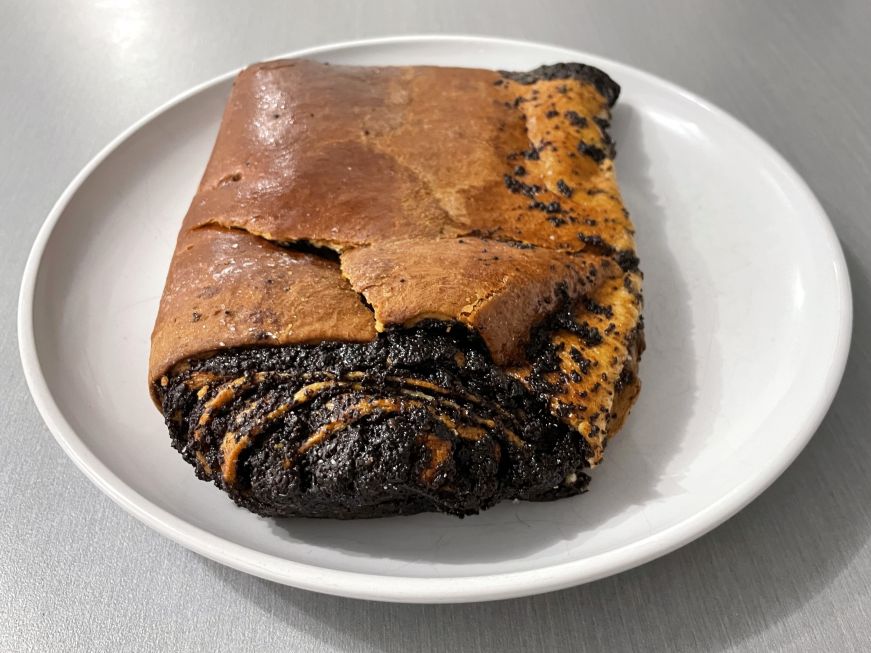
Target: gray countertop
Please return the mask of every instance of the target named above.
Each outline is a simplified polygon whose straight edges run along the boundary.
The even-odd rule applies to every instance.
[[[871,4],[863,0],[783,2],[558,2],[338,2],[332,1],[255,3],[160,0],[4,2],[0,2],[0,215],[3,229],[0,286],[4,310],[0,332],[2,418],[0,426],[0,650],[352,650],[356,651],[749,650],[859,650],[871,646],[871,123]],[[107,142],[141,116],[188,87],[243,64],[310,45],[381,35],[425,32],[476,33],[546,41],[611,57],[656,73],[701,94],[740,118],[775,146],[802,174],[823,203],[843,244],[853,284],[856,327],[844,381],[831,410],[808,448],[772,487],[736,517],[689,546],[635,570],[581,587],[525,599],[455,606],[405,606],[327,597],[262,581],[201,558],[149,530],[113,504],[79,473],[50,436],[27,393],[18,359],[15,323],[17,294],[26,255],[44,217],[72,177]]]

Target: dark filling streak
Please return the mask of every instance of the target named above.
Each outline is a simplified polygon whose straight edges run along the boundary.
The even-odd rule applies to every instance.
[[[557,189],[563,196],[567,198],[571,198],[574,191],[562,178],[557,181]]]
[[[588,123],[587,119],[579,114],[573,110],[569,110],[565,112],[565,116],[570,124],[578,128],[582,128],[586,127]]]
[[[613,317],[613,312],[611,306],[604,306],[597,303],[588,297],[584,297],[582,300],[585,310],[596,315],[607,317],[609,319]]]
[[[587,347],[596,346],[602,342],[602,336],[597,329],[584,322],[579,324],[574,319],[568,297],[564,294],[561,300],[562,308],[553,315],[546,323],[541,325],[534,331],[528,350],[528,356],[532,364],[532,372],[528,380],[531,389],[544,401],[548,401],[550,397],[562,391],[565,379],[561,372],[560,355],[565,348],[563,344],[553,342],[553,331],[564,330],[578,335]],[[583,357],[577,348],[572,348],[569,354],[575,362],[579,364],[582,373],[586,374],[589,369],[590,361]],[[556,381],[551,380],[556,375]]]
[[[551,214],[561,213],[563,210],[561,204],[557,201],[552,201],[547,203],[536,200],[529,204],[527,208],[544,212],[544,213]],[[564,219],[561,223],[565,223]]]
[[[577,236],[580,241],[584,243],[586,249],[591,252],[602,256],[611,257],[620,267],[624,272],[637,271],[641,262],[633,250],[617,250],[598,235],[590,235],[578,232]],[[586,221],[590,224],[595,225],[595,221]]]
[[[572,79],[592,84],[605,100],[609,106],[613,106],[618,98],[620,91],[620,86],[603,71],[595,67],[580,63],[559,63],[550,65],[543,65],[531,71],[521,72],[498,71],[503,77],[524,85],[530,85],[540,81]]]
[[[638,269],[640,261],[636,254],[630,250],[622,250],[615,253],[615,260],[624,272],[633,271]]]
[[[315,244],[310,241],[303,239],[291,241],[276,241],[250,231],[242,227],[232,226],[227,226],[213,222],[209,222],[194,228],[198,230],[209,230],[242,234],[288,251],[306,254],[337,264],[340,262],[340,253],[332,248]]]
[[[603,143],[607,152],[608,157],[612,159],[616,158],[616,145],[609,133],[610,123],[608,119],[598,117],[594,117],[593,119],[599,129]]]
[[[615,248],[604,240],[600,235],[590,235],[582,233],[577,234],[579,240],[584,243],[587,248],[593,252],[605,256],[612,256],[615,252]]]
[[[581,140],[578,144],[578,151],[582,154],[591,158],[596,164],[601,164],[608,156],[604,150],[597,146]]]
[[[204,467],[197,465],[197,451],[214,471],[212,479],[238,503],[262,515],[354,518],[433,511],[463,515],[475,513],[505,499],[546,500],[584,491],[588,479],[581,471],[590,452],[585,442],[549,412],[547,394],[531,393],[493,364],[480,338],[459,326],[435,322],[412,329],[388,331],[369,344],[336,343],[228,350],[190,363],[188,369],[171,377],[168,387],[158,389],[174,445],[205,479]],[[228,429],[243,435],[259,418],[286,402],[305,384],[363,371],[359,389],[335,388],[323,392],[272,422],[238,458],[236,484],[226,484],[220,474],[220,444]],[[215,374],[225,381],[265,372],[266,377],[216,412],[198,443],[192,436],[205,402],[214,395],[219,382],[201,399],[184,382],[202,371]],[[429,453],[419,440],[424,433],[451,445],[449,459],[428,482],[421,478]],[[447,415],[460,424],[479,426],[474,417],[495,422],[478,441],[457,437],[434,415]],[[436,398],[415,407],[413,398],[402,393],[403,386],[387,377],[428,381],[444,389],[446,397],[426,389],[404,386]],[[355,418],[347,414],[359,400],[398,399],[403,402],[400,412],[375,411]],[[297,452],[299,445],[322,425],[345,416],[349,423],[303,454]],[[255,399],[258,408],[236,421],[249,399]],[[509,442],[508,429],[524,442],[520,448]],[[578,474],[578,481],[568,485],[562,483],[568,474]],[[445,398],[459,405],[459,409],[445,404]]]
[[[530,198],[534,198],[538,193],[542,191],[542,187],[538,185],[532,184],[531,185],[520,181],[511,175],[505,174],[503,177],[503,182],[507,189],[513,193],[522,194]]]
[[[313,255],[313,256],[329,261],[339,264],[340,260],[340,254],[335,250],[328,247],[316,245],[307,240],[295,240],[290,242],[274,241],[269,241],[285,250]]]

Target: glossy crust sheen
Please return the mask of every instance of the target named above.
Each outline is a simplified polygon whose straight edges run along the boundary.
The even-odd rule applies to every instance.
[[[467,515],[505,498],[548,499],[583,492],[588,479],[582,470],[600,461],[607,438],[619,428],[638,392],[637,363],[643,347],[640,276],[630,220],[621,202],[613,171],[614,147],[606,128],[620,88],[601,71],[581,64],[558,64],[523,73],[432,67],[364,68],[291,60],[256,64],[237,76],[208,167],[181,229],[153,335],[148,379],[178,448],[202,478],[214,481],[239,503],[262,514],[361,517],[435,510]]]

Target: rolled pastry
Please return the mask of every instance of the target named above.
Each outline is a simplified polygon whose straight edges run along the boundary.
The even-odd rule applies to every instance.
[[[588,468],[600,462],[608,438],[619,429],[640,389],[636,368],[644,346],[640,278],[631,222],[622,204],[613,169],[614,145],[608,134],[610,112],[620,87],[600,70],[577,63],[549,65],[524,73],[443,67],[349,67],[304,60],[278,60],[250,66],[236,77],[209,163],[180,230],[152,337],[148,384],[176,448],[202,478],[225,490],[238,504],[262,515],[352,518],[440,511],[462,516],[487,508],[504,499],[549,500],[585,492]]]

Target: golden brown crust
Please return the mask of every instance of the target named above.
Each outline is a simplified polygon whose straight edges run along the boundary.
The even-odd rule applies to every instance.
[[[597,120],[607,120],[608,104],[592,85],[572,80],[547,80],[528,86],[503,78],[496,71],[432,67],[364,68],[326,65],[304,60],[263,63],[244,70],[236,80],[211,160],[185,222],[185,230],[208,224],[240,228],[278,242],[307,241],[340,249],[389,239],[468,235],[480,233],[579,252],[586,248],[578,233],[601,237],[619,250],[632,248],[631,225],[622,211],[609,157],[586,156],[577,149],[580,142],[606,155],[609,145]],[[531,207],[531,195],[506,188],[506,175],[540,190],[534,199],[545,205],[557,202],[576,222],[566,229],[553,225],[554,214]],[[518,165],[527,172],[515,176]],[[569,191],[561,193],[560,180]]]
[[[618,274],[619,268],[608,259],[591,255],[572,256],[560,251],[540,248],[521,249],[503,242],[466,237],[440,240],[393,240],[351,250],[342,256],[342,270],[354,289],[362,294],[374,308],[377,329],[382,330],[387,325],[409,327],[425,319],[458,321],[477,331],[483,338],[496,365],[504,365],[523,358],[523,350],[541,316],[550,314],[564,296],[580,296],[593,290],[604,280]]]
[[[336,265],[307,253],[290,252],[244,232],[218,229],[198,229],[181,234],[170,268],[153,334],[149,365],[151,386],[173,365],[190,357],[219,349],[252,345],[295,344],[328,340],[359,342],[371,340],[375,335],[371,314],[341,275]]]
[[[621,423],[637,391],[636,363],[640,350],[640,274],[635,271],[633,227],[623,207],[613,171],[613,147],[605,130],[617,89],[580,74],[510,75],[486,70],[428,67],[381,68],[332,66],[302,59],[255,64],[237,76],[207,169],[182,226],[153,335],[149,374],[152,388],[169,369],[191,357],[225,348],[261,345],[372,341],[382,327],[410,325],[430,317],[463,323],[480,332],[495,362],[530,384],[535,371],[521,356],[535,324],[560,304],[559,298],[590,298],[616,308],[608,319],[577,303],[573,319],[608,331],[603,343],[591,344],[570,331],[554,335],[554,345],[562,348],[559,375],[569,379],[585,365],[569,354],[574,346],[597,363],[600,381],[567,382],[551,399],[553,411],[585,437],[599,460],[606,435]],[[320,256],[311,245],[337,251],[334,257]]]

